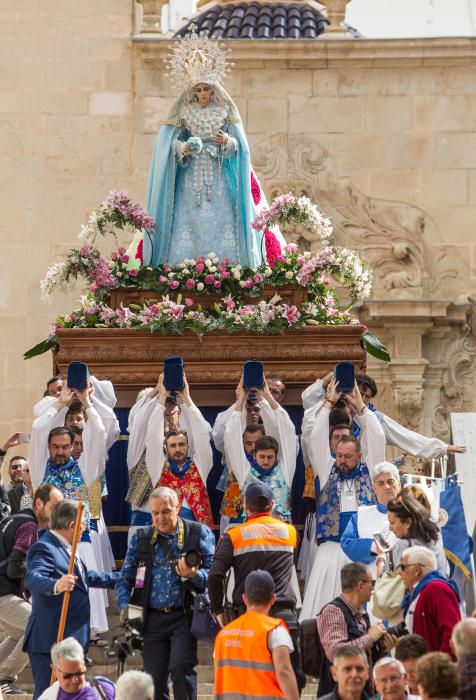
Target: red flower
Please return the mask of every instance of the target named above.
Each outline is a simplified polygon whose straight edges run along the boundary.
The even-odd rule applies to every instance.
[[[255,205],[258,205],[261,200],[261,190],[259,185],[254,174],[253,170],[251,170],[251,191],[253,199]]]
[[[266,257],[269,265],[272,265],[275,260],[281,256],[281,247],[279,242],[274,233],[273,233],[268,229],[266,229],[264,234],[265,238]]]

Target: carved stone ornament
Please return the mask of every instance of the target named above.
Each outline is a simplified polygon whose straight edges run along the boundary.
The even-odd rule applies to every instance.
[[[307,331],[287,331],[281,336],[260,336],[249,333],[228,334],[224,333],[206,334],[201,339],[192,334],[164,336],[137,329],[62,329],[58,331],[59,348],[55,356],[55,370],[64,373],[72,360],[87,362],[91,372],[99,378],[112,380],[120,405],[127,405],[130,398],[141,388],[156,384],[165,357],[179,355],[183,357],[188,380],[200,405],[227,405],[233,401],[234,390],[239,380],[244,362],[251,358],[263,361],[267,375],[280,374],[287,385],[286,399],[289,404],[299,404],[302,391],[318,377],[328,373],[338,361],[352,361],[359,370],[365,369],[366,353],[361,344],[363,325],[310,327]]]
[[[136,0],[142,7],[142,20],[140,28],[140,34],[158,33],[162,33],[162,24],[161,20],[162,12],[162,8],[167,4],[167,0]]]

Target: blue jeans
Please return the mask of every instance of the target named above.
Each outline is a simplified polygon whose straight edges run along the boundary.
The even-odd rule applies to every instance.
[[[168,681],[170,675],[172,682],[175,700],[197,700],[197,675],[195,669],[198,661],[197,656],[197,643],[190,631],[190,625],[186,616],[184,610],[175,610],[168,613],[162,612],[149,608],[144,633],[143,659],[145,671],[153,676],[155,688],[155,700],[169,700]]]

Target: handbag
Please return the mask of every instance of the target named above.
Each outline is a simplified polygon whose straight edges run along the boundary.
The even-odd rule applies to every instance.
[[[394,569],[393,557],[390,551],[390,570],[385,572],[378,580],[375,587],[372,600],[372,612],[374,616],[384,620],[390,620],[401,614],[401,606],[405,593],[405,587],[401,578]]]
[[[208,593],[193,593],[194,596],[192,610],[191,633],[197,640],[203,641],[214,642],[216,636],[221,628],[216,618],[211,609],[210,600]]]

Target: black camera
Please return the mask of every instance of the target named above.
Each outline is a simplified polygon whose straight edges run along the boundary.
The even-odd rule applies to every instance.
[[[143,639],[138,628],[134,623],[135,621],[126,620],[123,626],[123,630],[121,634],[114,637],[105,651],[109,664],[112,660],[116,660],[118,664],[118,676],[124,672],[125,663],[128,657],[141,654],[143,649]]]
[[[170,561],[170,563],[173,569],[178,565],[180,559],[184,560],[187,567],[192,568],[194,567],[198,569],[201,565],[202,561],[201,553],[196,550],[189,550],[189,551]]]
[[[388,626],[387,632],[393,636],[400,638],[404,636],[409,634],[408,629],[407,629],[404,621],[400,621],[397,625],[389,627]]]

